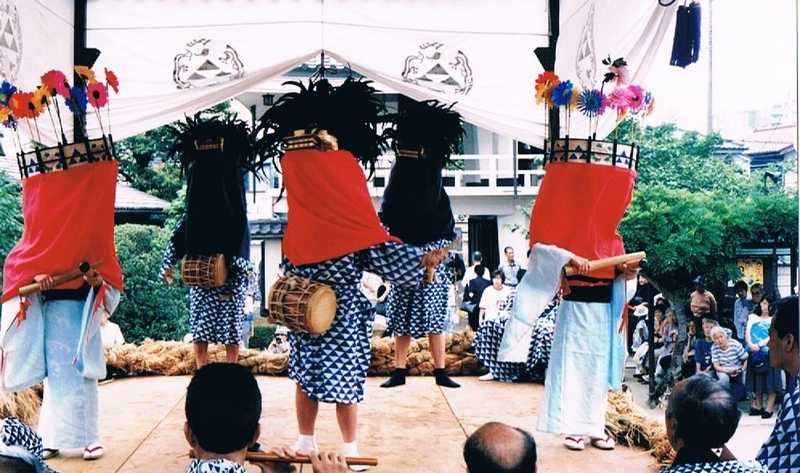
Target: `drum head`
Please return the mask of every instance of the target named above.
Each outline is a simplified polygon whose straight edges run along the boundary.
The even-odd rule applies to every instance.
[[[331,326],[336,314],[337,306],[336,296],[333,290],[326,286],[322,286],[319,290],[315,291],[310,298],[308,306],[308,316],[306,322],[306,327],[309,333],[314,334],[321,334],[327,331]]]

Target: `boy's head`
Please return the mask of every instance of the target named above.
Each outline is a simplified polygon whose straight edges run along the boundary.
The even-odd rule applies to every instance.
[[[702,323],[703,330],[704,336],[707,340],[711,340],[711,332],[713,328],[718,326],[718,322],[716,320],[708,318],[703,318]]]
[[[259,421],[262,407],[261,393],[254,377],[248,369],[240,365],[228,363],[213,363],[200,368],[193,377],[187,390],[185,409],[186,418],[185,433],[187,440],[194,449],[199,449],[208,454],[218,454],[222,455],[244,450],[256,441],[260,433]]]
[[[735,292],[738,297],[743,299],[747,298],[748,291],[749,289],[747,284],[744,280],[740,280],[735,283],[734,288]]]

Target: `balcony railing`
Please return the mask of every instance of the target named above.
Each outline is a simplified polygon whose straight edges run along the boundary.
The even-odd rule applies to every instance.
[[[510,154],[500,155],[458,155],[452,160],[463,169],[446,169],[443,173],[444,184],[450,196],[501,196],[514,194],[514,185],[513,156]],[[518,167],[516,174],[516,190],[518,195],[534,196],[537,192],[544,172],[540,164],[542,155],[518,155]],[[393,155],[379,158],[374,175],[368,182],[369,193],[375,198],[383,195],[394,159]],[[279,195],[282,184],[281,174],[273,171],[267,180],[257,182],[254,191],[251,184],[250,195],[275,197]]]

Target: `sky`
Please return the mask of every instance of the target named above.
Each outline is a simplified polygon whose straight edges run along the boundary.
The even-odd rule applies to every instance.
[[[728,116],[737,111],[764,109],[796,99],[797,89],[797,62],[796,0],[713,0],[713,93],[715,113]],[[673,33],[668,33],[659,52],[659,56],[645,87],[652,90],[656,98],[656,110],[647,123],[652,124],[667,121],[677,122],[681,128],[706,132],[707,112],[709,0],[701,0],[703,28],[703,36],[699,62],[684,69],[668,65]],[[737,134],[735,127],[720,118],[723,134]]]

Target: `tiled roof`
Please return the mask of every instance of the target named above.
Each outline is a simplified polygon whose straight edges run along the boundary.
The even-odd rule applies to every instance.
[[[748,146],[748,155],[773,153],[783,154],[790,151],[795,145],[797,129],[797,124],[791,124],[787,125],[781,125],[754,130],[752,134],[747,140],[743,140]]]
[[[118,181],[116,191],[115,208],[117,212],[163,212],[170,206],[169,202],[136,189],[124,182]],[[0,156],[0,170],[5,171],[9,178],[16,182],[20,181],[19,171],[17,166],[16,159],[12,156]]]
[[[251,236],[255,238],[272,239],[278,239],[283,237],[286,225],[286,221],[285,217],[276,217],[278,218],[259,219],[249,220]]]

